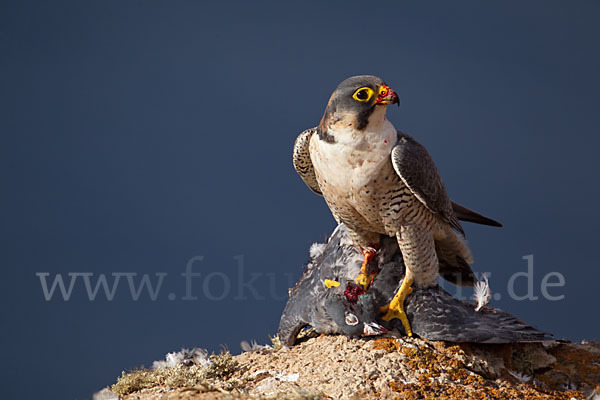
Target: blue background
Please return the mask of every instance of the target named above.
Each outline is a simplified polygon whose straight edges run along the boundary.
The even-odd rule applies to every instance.
[[[84,399],[116,379],[122,370],[149,363],[183,346],[200,346],[216,352],[224,343],[236,354],[243,339],[265,343],[276,330],[288,287],[300,276],[310,243],[324,238],[335,226],[324,201],[306,188],[291,166],[291,148],[297,133],[318,123],[329,95],[340,81],[355,74],[381,75],[400,95],[401,109],[389,108],[387,118],[427,147],[438,165],[452,198],[504,223],[503,230],[465,224],[477,272],[490,272],[492,289],[504,297],[491,303],[543,329],[572,340],[598,338],[597,290],[600,274],[597,255],[599,136],[600,3],[593,1],[420,2],[297,2],[103,1],[4,1],[0,6],[1,253],[2,392],[6,398]],[[131,272],[142,274],[168,273],[155,302],[144,292],[135,302],[123,277],[111,302],[101,293],[89,302],[82,280],[76,281],[71,298],[65,302],[58,293],[46,302],[37,272],[65,275],[72,272],[104,273]],[[538,301],[514,301],[507,296],[507,283],[513,273],[526,270],[528,254],[534,254],[534,288]],[[254,286],[266,299],[258,300],[246,289],[247,300],[236,300],[239,284],[236,255],[244,255],[243,281],[258,273]],[[562,272],[566,286],[549,289],[551,295],[566,295],[562,301],[545,300],[539,286],[547,272]],[[205,256],[193,269],[202,275],[192,280],[196,301],[184,301],[185,283],[181,274],[193,256]],[[208,274],[216,272],[206,286],[220,301],[210,300],[202,286]],[[515,291],[526,294],[526,279],[518,278]]]

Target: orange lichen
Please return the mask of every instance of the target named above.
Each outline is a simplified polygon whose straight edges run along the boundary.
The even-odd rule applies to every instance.
[[[396,381],[392,381],[388,384],[391,390],[400,395],[395,399],[420,400],[433,400],[438,399],[453,400],[474,399],[486,400],[491,398],[511,400],[570,400],[572,399],[581,400],[586,398],[579,393],[574,391],[569,391],[563,392],[544,390],[527,385],[523,385],[519,388],[511,387],[498,387],[487,386],[479,388],[475,388],[468,386],[456,386],[445,384],[434,383],[424,384],[404,384]]]
[[[437,343],[432,348],[424,346],[414,347],[402,347],[399,352],[407,357],[403,362],[413,370],[420,372],[416,383],[403,383],[394,379],[388,383],[390,390],[399,394],[398,399],[418,399],[422,400],[437,399],[455,400],[468,398],[473,399],[480,399],[499,398],[513,400],[545,400],[556,399],[560,400],[581,399],[585,398],[580,392],[551,390],[520,382],[507,373],[503,379],[495,382],[488,381],[483,377],[466,369],[461,361],[454,357],[466,354],[460,345],[447,346]],[[510,365],[512,352],[509,346],[498,346],[489,349],[502,355]],[[440,377],[450,378],[451,382],[439,383]]]
[[[458,360],[447,356],[441,353],[432,351],[431,349],[423,346],[418,348],[408,347],[404,347],[399,351],[408,358],[404,361],[412,370],[426,370],[428,374],[435,376],[439,376],[440,373],[445,372],[449,369],[459,368],[462,367],[462,363]]]
[[[536,375],[536,378],[545,385],[554,389],[562,389],[571,385],[580,388],[585,388],[591,391],[598,387],[598,382],[600,382],[600,345],[588,342],[584,344],[561,344],[548,350],[558,361],[552,365],[552,370]]]
[[[385,338],[381,338],[373,341],[373,349],[376,350],[383,350],[389,353],[395,352],[399,350],[400,346],[400,345],[396,339]]]

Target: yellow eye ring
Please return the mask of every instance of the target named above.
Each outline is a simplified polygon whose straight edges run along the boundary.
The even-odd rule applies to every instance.
[[[357,89],[353,95],[352,97],[356,100],[361,102],[365,102],[369,101],[372,97],[374,93],[374,90],[368,87],[362,87],[358,89]]]

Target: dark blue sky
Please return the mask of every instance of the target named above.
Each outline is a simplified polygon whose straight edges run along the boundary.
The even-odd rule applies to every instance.
[[[389,109],[388,118],[427,147],[438,165],[452,198],[504,223],[503,230],[464,225],[476,260],[474,271],[491,273],[491,289],[503,296],[492,304],[558,336],[574,340],[598,338],[597,291],[600,270],[596,251],[600,219],[598,173],[600,66],[598,1],[433,2],[417,4],[406,2],[278,2],[122,1],[21,1],[0,4],[0,152],[2,192],[1,255],[1,322],[3,394],[10,398],[86,399],[101,386],[112,383],[122,370],[146,364],[184,346],[201,346],[217,352],[223,343],[237,353],[241,339],[266,341],[276,330],[289,285],[299,277],[311,242],[323,239],[335,226],[323,199],[309,192],[291,167],[291,148],[297,133],[318,123],[331,90],[346,77],[359,74],[381,75],[400,95],[401,109]],[[38,272],[47,272],[49,285],[58,273],[69,283],[68,273],[91,273],[92,287],[102,273],[112,285],[115,273],[127,273],[136,286],[144,273],[156,284],[156,273],[166,273],[155,302],[145,290],[135,302],[129,291],[127,274],[121,277],[112,302],[101,291],[93,302],[88,299],[82,274],[76,279],[68,302],[57,293],[46,302]],[[507,288],[511,275],[528,269],[524,256],[534,254],[533,287],[537,301],[511,301]],[[560,271],[566,284],[548,289],[551,295],[565,295],[559,302],[543,298],[540,286],[545,274]],[[180,276],[193,256],[205,257],[193,265],[192,294],[199,299],[185,301],[185,280]],[[525,278],[517,278],[516,294],[526,293]],[[241,282],[235,256],[244,256]]]

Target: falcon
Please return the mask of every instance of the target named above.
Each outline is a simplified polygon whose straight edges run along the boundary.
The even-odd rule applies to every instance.
[[[470,266],[473,261],[471,253],[463,239],[464,235],[459,219],[496,226],[501,225],[451,201],[435,164],[425,148],[409,135],[397,130],[386,118],[387,105],[399,104],[398,95],[381,79],[374,76],[354,76],[343,81],[332,94],[318,127],[303,131],[295,141],[293,156],[294,167],[309,188],[323,196],[335,219],[347,227],[353,245],[363,253],[364,261],[355,282],[367,290],[375,275],[369,271],[369,264],[377,252],[381,235],[395,237],[403,256],[406,270],[402,283],[389,304],[382,307],[383,319],[387,321],[398,317],[408,335],[412,337],[412,331],[404,309],[404,300],[411,293],[413,284],[422,289],[435,286],[442,270],[445,278],[454,276],[453,283],[472,286],[476,280]]]

